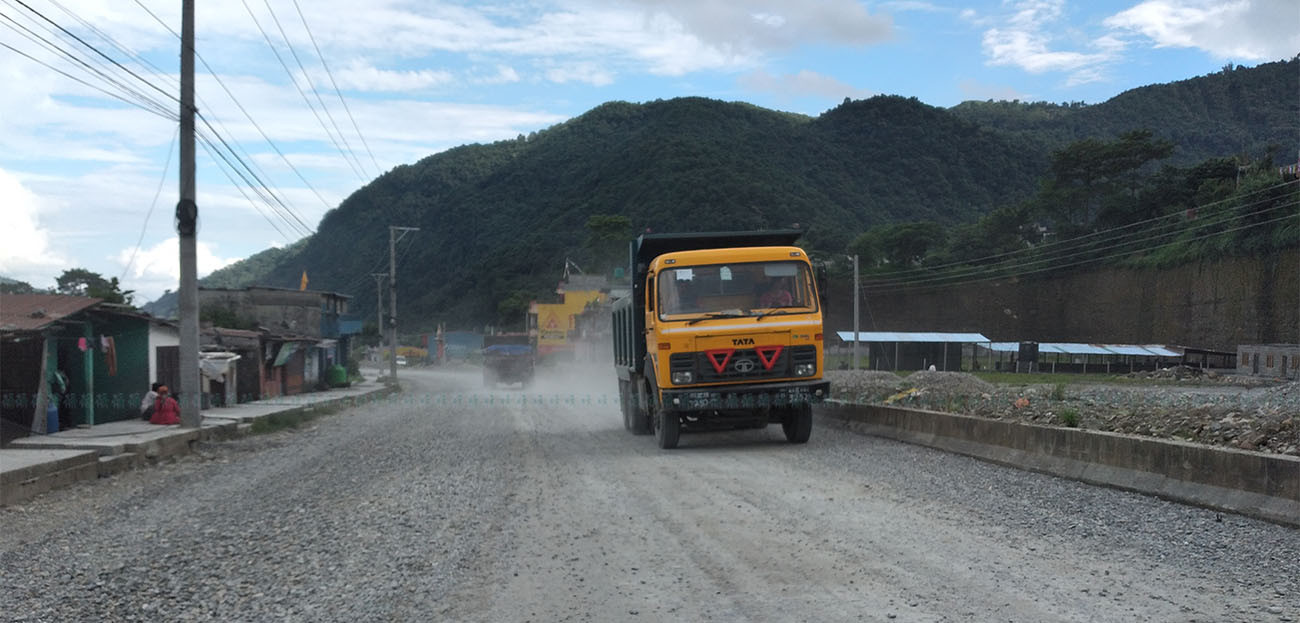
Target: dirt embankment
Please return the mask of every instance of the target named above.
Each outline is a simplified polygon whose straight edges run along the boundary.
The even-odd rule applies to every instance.
[[[1255,379],[1243,380],[1236,377],[1200,378],[1195,385],[1164,384],[1147,385],[1117,376],[1114,384],[1072,385],[1063,384],[995,385],[967,373],[922,371],[903,377],[884,371],[829,371],[833,398],[867,404],[888,404],[1017,421],[1134,434],[1300,456],[1300,383],[1279,384]],[[1176,371],[1166,375],[1177,380]]]

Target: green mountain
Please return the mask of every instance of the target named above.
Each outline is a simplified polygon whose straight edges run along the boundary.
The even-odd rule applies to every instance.
[[[1294,163],[1297,134],[1297,87],[1300,76],[1300,61],[1295,59],[1264,64],[1249,69],[1230,65],[1218,73],[1171,83],[1146,86],[1127,91],[1097,105],[1010,102],[1004,101],[968,101],[949,109],[955,115],[984,127],[1019,137],[1048,150],[1089,137],[1112,137],[1132,129],[1145,128],[1174,143],[1175,151],[1170,164],[1190,165],[1215,156],[1263,156],[1272,148],[1279,148],[1278,158]]]
[[[515,320],[498,316],[498,302],[511,297],[546,296],[559,278],[566,257],[597,270],[586,224],[592,215],[625,216],[633,232],[730,230],[802,226],[807,247],[838,252],[867,227],[889,222],[931,220],[950,225],[967,222],[1034,194],[1052,151],[1082,137],[1112,138],[1121,131],[1145,127],[1177,143],[1176,156],[1187,163],[1246,150],[1256,157],[1272,143],[1292,145],[1296,114],[1297,62],[1293,61],[1218,73],[1177,83],[1139,88],[1095,106],[970,102],[946,110],[894,95],[846,102],[814,118],[763,109],[748,104],[689,98],[643,103],[610,102],[557,126],[515,140],[462,146],[394,169],[361,188],[323,218],[315,235],[271,259],[255,255],[257,269],[237,264],[227,269],[242,276],[224,285],[261,284],[295,288],[304,269],[313,287],[355,295],[353,310],[366,314],[374,310],[374,273],[388,268],[388,225],[420,227],[399,241],[399,306],[403,327],[427,327],[440,320],[463,327]]]

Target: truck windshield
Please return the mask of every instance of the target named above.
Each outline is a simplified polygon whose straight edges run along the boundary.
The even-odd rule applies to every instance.
[[[807,264],[796,261],[773,261],[668,268],[660,271],[657,283],[659,316],[663,321],[708,315],[723,317],[757,316],[775,309],[788,309],[794,312],[816,310],[817,303],[812,279]]]

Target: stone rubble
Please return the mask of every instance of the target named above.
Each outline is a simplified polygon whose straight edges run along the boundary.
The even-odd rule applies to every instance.
[[[1281,383],[1272,379],[1209,372],[1202,375],[1199,369],[1182,367],[1158,371],[1118,375],[1112,384],[992,384],[968,373],[920,371],[904,377],[885,371],[827,371],[834,399],[867,404],[885,404],[1058,426],[1070,426],[1300,456],[1300,382]]]

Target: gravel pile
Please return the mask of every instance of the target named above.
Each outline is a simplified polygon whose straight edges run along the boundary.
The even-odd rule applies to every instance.
[[[1213,384],[1242,387],[1271,387],[1277,384],[1276,380],[1265,377],[1231,374],[1222,374],[1216,371],[1203,369],[1191,366],[1180,365],[1167,368],[1163,368],[1151,371],[1139,371],[1122,375],[1126,378],[1135,379],[1170,380],[1181,382],[1195,382],[1199,384]]]
[[[1239,378],[1206,386],[1151,385],[992,385],[970,374],[951,372],[917,372],[905,377],[878,371],[836,371],[827,373],[835,399],[868,404],[888,404],[1050,425],[1071,426],[1300,456],[1300,382],[1281,385],[1265,379],[1269,387],[1247,388]]]

